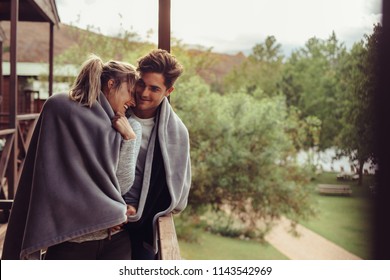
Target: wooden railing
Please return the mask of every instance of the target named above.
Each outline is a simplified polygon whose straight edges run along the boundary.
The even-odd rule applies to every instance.
[[[26,157],[27,150],[31,140],[34,129],[35,126],[39,116],[39,114],[23,114],[25,115],[20,115],[16,116],[18,133],[17,132],[18,138],[18,149],[17,153],[18,159],[18,179],[23,166],[25,155]]]
[[[36,122],[38,121],[39,114],[29,114],[25,115],[18,115],[16,118],[16,129],[13,128],[0,130],[0,138],[5,142],[0,152],[0,208],[6,213],[8,212],[12,205],[14,195],[16,191],[18,181],[23,164]],[[15,145],[15,141],[17,141],[16,157],[17,165],[12,164],[13,160],[13,148]],[[8,179],[14,172],[15,166],[16,166],[16,180]]]
[[[0,131],[0,138],[5,142],[3,146],[1,151],[0,162],[0,208],[7,212],[11,208],[12,200],[8,199],[9,195],[7,185],[6,174],[9,161],[15,138],[15,129],[5,129]]]
[[[168,215],[160,217],[158,220],[158,229],[159,245],[159,249],[158,258],[161,260],[180,260],[181,258],[179,246],[178,242],[172,214],[168,214]]]

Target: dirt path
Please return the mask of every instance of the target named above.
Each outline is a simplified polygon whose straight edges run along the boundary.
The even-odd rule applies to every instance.
[[[288,232],[290,226],[289,222],[286,218],[282,218],[279,222],[266,237],[266,241],[273,245],[278,250],[291,260],[355,260],[362,259],[315,233],[300,225],[297,225],[297,231],[300,236],[297,237]]]

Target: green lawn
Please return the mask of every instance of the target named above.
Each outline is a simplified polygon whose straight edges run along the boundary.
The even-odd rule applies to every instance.
[[[209,233],[203,232],[200,237],[200,243],[187,243],[179,240],[179,244],[182,258],[189,260],[285,260],[287,258],[273,247],[267,243],[262,244],[255,241],[249,241],[219,236]]]
[[[335,243],[350,252],[364,259],[372,259],[372,243],[371,236],[372,230],[373,212],[372,197],[368,187],[372,182],[373,178],[370,176],[366,176],[362,186],[358,186],[356,181],[338,181],[336,178],[336,173],[322,173],[313,183],[313,195],[317,203],[316,208],[318,212],[317,216],[307,221],[302,221],[299,223]],[[242,259],[274,259],[281,260],[287,258],[270,245],[266,243],[262,244],[255,241],[247,241],[238,239],[223,237],[200,231],[199,232],[200,243],[188,243],[179,240],[182,257],[186,259]],[[326,184],[349,184],[353,192],[351,196],[341,196],[319,195],[314,189],[317,184]]]
[[[351,181],[345,182],[336,180],[336,173],[323,173],[314,181],[315,185],[323,183],[332,184],[349,184],[353,192],[351,196],[338,196],[320,195],[316,193],[313,194],[318,202],[317,208],[318,212],[317,216],[308,221],[301,221],[301,224],[351,252],[364,259],[372,259],[372,238],[371,240],[372,232],[373,211],[372,198],[368,187],[374,178],[367,176],[364,180],[362,186],[358,186],[356,181]]]

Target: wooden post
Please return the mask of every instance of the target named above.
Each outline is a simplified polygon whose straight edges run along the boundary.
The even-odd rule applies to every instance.
[[[18,88],[17,65],[17,28],[18,24],[19,0],[11,0],[11,22],[10,55],[10,74],[9,97],[9,128],[15,129],[15,133],[12,151],[10,156],[8,170],[7,174],[8,186],[8,198],[13,199],[15,193],[17,181],[17,146],[18,142],[17,131],[17,120],[16,118],[17,114]]]
[[[171,1],[169,0],[159,0],[159,17],[158,38],[158,47],[159,49],[163,49],[169,52],[170,52],[170,11]]]
[[[162,260],[179,260],[181,259],[179,246],[176,233],[172,213],[165,216],[159,217],[158,221],[159,241],[159,258]]]
[[[169,52],[170,52],[170,19],[171,1],[169,0],[159,0],[159,16],[158,37],[158,47],[159,49],[163,49]],[[170,95],[166,98],[170,101]]]
[[[54,66],[53,68],[54,62],[54,23],[50,22],[50,34],[49,59],[49,96],[52,96],[53,92],[53,76]]]

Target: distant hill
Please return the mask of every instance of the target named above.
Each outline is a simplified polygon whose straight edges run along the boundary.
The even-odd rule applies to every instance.
[[[33,62],[48,63],[49,59],[49,43],[50,35],[49,37],[50,27],[48,23],[18,22],[18,38],[17,43],[18,45],[17,54],[19,62]],[[70,31],[71,27],[67,25],[60,24],[58,28],[54,26],[54,55],[60,54],[72,45],[76,43],[72,39]],[[10,23],[2,21],[0,25],[4,32],[6,37],[3,43],[4,50],[3,51],[3,61],[9,61],[10,29]]]
[[[18,22],[18,48],[17,52],[19,62],[31,62],[48,63],[49,59],[49,34],[50,28],[48,23],[24,22]],[[211,53],[212,59],[215,63],[208,68],[201,71],[198,73],[209,83],[219,83],[227,73],[234,67],[242,63],[246,56],[241,52],[235,55],[216,53]],[[73,40],[72,32],[73,26],[61,24],[59,26],[54,28],[54,56],[58,55],[62,53],[68,48],[77,43]],[[9,61],[9,45],[10,23],[2,21],[0,25],[4,32],[6,37],[3,42],[3,61]],[[201,52],[200,50],[191,50],[192,53]],[[90,32],[86,30],[79,30],[82,32]]]
[[[235,67],[241,64],[245,60],[245,56],[241,51],[235,55],[226,54],[220,53],[211,53],[210,58],[213,62],[210,66],[205,69],[203,69],[198,73],[207,83],[212,84],[221,84],[223,77],[231,71]],[[199,53],[202,51],[196,50],[192,50],[189,52],[195,53]]]

